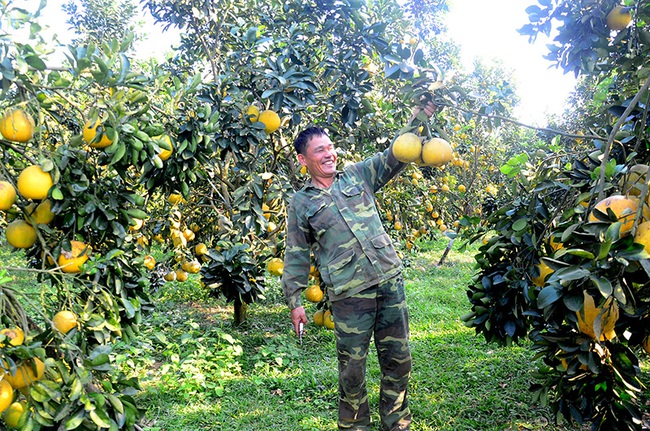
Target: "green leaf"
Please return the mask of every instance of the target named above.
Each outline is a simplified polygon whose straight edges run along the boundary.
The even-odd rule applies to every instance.
[[[525,218],[521,218],[513,223],[512,228],[515,231],[521,231],[525,229],[528,225],[528,220]]]
[[[537,300],[537,304],[538,308],[545,308],[555,302],[561,297],[560,292],[556,287],[552,286],[547,286],[541,290],[538,296]]]
[[[588,251],[580,249],[567,249],[565,253],[589,259],[594,259],[594,254]]]
[[[607,279],[603,277],[593,275],[589,278],[599,290],[604,297],[608,297],[613,293],[613,288],[611,282]]]

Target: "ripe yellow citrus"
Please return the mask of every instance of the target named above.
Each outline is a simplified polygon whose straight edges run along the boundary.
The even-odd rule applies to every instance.
[[[180,203],[183,199],[182,195],[177,193],[171,193],[168,198],[168,202],[173,205]]]
[[[10,209],[15,202],[17,196],[16,191],[13,185],[7,181],[0,181],[0,210],[6,210]]]
[[[396,221],[394,224],[394,226],[395,230],[400,231],[403,229],[403,226],[401,222],[400,221]]]
[[[66,273],[78,273],[81,271],[80,267],[87,261],[91,252],[91,247],[82,242],[75,240],[70,241],[71,247],[71,251],[62,250],[57,260],[57,262],[62,271]]]
[[[323,326],[324,324],[324,312],[321,308],[314,313],[313,318],[314,323],[318,326]]]
[[[601,334],[600,339],[601,341],[613,339],[616,335],[614,328],[619,316],[619,309],[616,301],[611,301],[609,305],[605,308],[600,308],[595,306],[594,298],[586,292],[584,292],[584,301],[582,309],[576,313],[580,332],[596,340],[594,324],[595,320],[599,317],[602,319],[601,324]]]
[[[196,256],[201,256],[208,253],[208,249],[207,246],[203,243],[198,243],[194,248],[194,252]]]
[[[176,280],[176,272],[172,271],[168,271],[164,276],[164,279],[167,281],[172,281]]]
[[[253,123],[257,122],[260,113],[259,109],[255,106],[254,105],[250,105],[247,109],[243,117],[248,118],[249,118],[250,122]]]
[[[113,141],[109,138],[106,132],[106,129],[98,119],[93,120],[88,120],[85,124],[82,133],[84,139],[91,147],[96,148],[103,148],[107,147],[111,145]],[[97,138],[97,128],[100,128],[101,138]]]
[[[164,161],[168,160],[173,153],[174,148],[173,143],[171,139],[167,134],[160,136],[152,138],[155,140],[162,140],[168,145],[170,149],[160,148],[160,152],[158,154],[159,158],[163,161]]]
[[[638,225],[635,233],[634,242],[644,245],[645,251],[650,254],[650,221],[646,221]]]
[[[154,257],[150,255],[146,255],[144,258],[144,266],[150,270],[153,270],[156,264],[155,258]]]
[[[4,423],[10,428],[18,429],[19,420],[25,408],[22,402],[14,402],[7,408],[3,415]]]
[[[41,200],[47,198],[49,190],[53,185],[53,180],[51,174],[42,170],[41,166],[37,165],[31,165],[23,170],[18,177],[17,186],[19,192],[24,198],[29,199]]]
[[[78,325],[78,319],[75,313],[68,310],[60,310],[52,319],[52,323],[54,327],[61,333],[66,334]]]
[[[0,413],[4,411],[12,404],[14,391],[12,385],[7,381],[5,376],[5,379],[0,380]]]
[[[276,276],[281,276],[283,273],[284,264],[281,258],[272,258],[267,264],[267,269],[270,274]]]
[[[650,356],[650,336],[648,336],[644,339],[643,344],[644,349]]]
[[[31,360],[27,360],[17,367],[16,374],[12,375],[8,372],[3,378],[15,389],[20,389],[30,385],[43,377],[45,369],[45,365],[39,358],[32,358]]]
[[[539,276],[535,277],[532,278],[533,283],[539,287],[543,287],[545,284],[545,280],[548,275],[554,272],[554,270],[549,267],[544,261],[541,261],[537,266],[540,272]]]
[[[262,207],[263,215],[268,221],[271,217],[270,208],[266,203],[262,203]]]
[[[616,6],[607,14],[606,21],[607,25],[611,30],[615,31],[619,31],[624,29],[628,26],[632,19],[631,7]]]
[[[32,117],[22,109],[14,109],[6,112],[0,120],[0,132],[4,138],[11,141],[24,143],[28,141],[33,137],[34,131],[34,121]]]
[[[448,163],[452,158],[453,151],[449,143],[444,139],[435,137],[425,143],[422,149],[422,159],[426,166],[441,167]]]
[[[274,132],[280,127],[281,121],[279,115],[275,111],[271,110],[264,110],[259,114],[258,121],[265,125],[265,131],[268,135]]]
[[[466,191],[466,186],[465,186],[461,184],[461,185],[457,186],[459,187],[457,188],[460,193],[465,193]]]
[[[37,233],[34,227],[32,226],[24,220],[15,220],[7,226],[5,233],[8,243],[16,248],[29,248],[37,241]]]
[[[19,327],[14,327],[10,328],[5,328],[0,330],[0,334],[4,335],[10,339],[9,344],[15,347],[23,344],[25,338],[24,331]],[[4,347],[4,343],[0,343],[0,347]]]
[[[595,205],[594,209],[589,216],[589,221],[591,222],[602,221],[595,215],[594,211],[598,210],[606,214],[608,208],[612,210],[616,217],[622,224],[620,231],[620,235],[623,236],[630,232],[633,226],[639,202],[638,198],[632,196],[628,197],[621,195],[613,195],[602,200]],[[650,211],[644,203],[643,216],[644,214],[645,219],[650,219]]]
[[[199,273],[201,268],[201,264],[198,261],[194,260],[192,261],[187,261],[182,264],[182,270],[188,273],[190,273],[194,274]]]
[[[191,241],[193,241],[195,239],[195,235],[194,231],[188,228],[183,231],[183,235],[188,242]]]
[[[323,321],[324,319],[324,326],[329,329],[334,329],[335,326],[333,317],[330,310],[329,309],[324,312]]]
[[[324,293],[321,289],[319,285],[315,284],[314,284],[310,286],[305,290],[305,296],[307,300],[311,302],[316,303],[320,302],[323,298],[324,297]]]
[[[638,164],[631,167],[626,175],[621,178],[619,185],[620,185],[622,194],[629,195],[638,196],[641,194],[642,188],[647,188],[646,184],[648,172],[650,170],[650,166],[641,164]]]
[[[26,210],[36,224],[49,224],[53,220],[55,216],[51,209],[51,202],[49,199],[45,199],[36,206],[33,202],[26,206]]]
[[[176,281],[183,282],[187,280],[188,278],[188,273],[185,271],[181,269],[177,269],[179,270],[176,270]]]
[[[392,152],[396,159],[403,163],[409,163],[417,161],[421,157],[422,149],[422,141],[416,134],[408,132],[403,134],[396,138],[392,145]]]
[[[133,224],[130,224],[129,229],[129,231],[137,231],[142,228],[142,227],[144,224],[144,220],[136,218],[133,218]]]

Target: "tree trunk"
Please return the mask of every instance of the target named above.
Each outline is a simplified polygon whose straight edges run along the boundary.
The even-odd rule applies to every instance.
[[[453,246],[455,239],[454,237],[452,240],[451,238],[441,258],[438,263],[438,266],[441,266],[446,258],[448,254],[451,250]]]
[[[242,298],[238,295],[234,302],[234,325],[235,327],[239,326],[245,322],[247,318],[247,304],[240,299]]]

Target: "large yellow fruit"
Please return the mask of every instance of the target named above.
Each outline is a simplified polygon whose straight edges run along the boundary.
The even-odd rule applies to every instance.
[[[643,346],[645,351],[650,355],[650,336],[646,336],[643,342]]]
[[[330,329],[334,329],[335,326],[333,317],[331,313],[331,310],[327,309],[324,313],[323,319],[324,325],[326,328]]]
[[[66,273],[78,273],[82,270],[80,268],[88,259],[91,251],[91,247],[80,241],[70,240],[71,248],[70,252],[61,249],[61,253],[58,258],[57,262],[62,271]]]
[[[208,253],[208,249],[206,245],[203,243],[198,243],[194,248],[194,252],[196,256],[200,256],[204,255]]]
[[[31,216],[32,220],[37,224],[49,224],[53,220],[55,216],[51,209],[51,202],[49,199],[45,199],[37,205],[30,203],[26,208],[27,213]]]
[[[30,360],[25,361],[17,367],[16,374],[12,376],[8,371],[3,378],[15,389],[20,389],[30,385],[43,377],[45,369],[45,365],[39,358],[33,358]]]
[[[149,270],[153,270],[156,264],[155,258],[154,257],[150,255],[146,255],[143,262],[145,267],[149,269]]]
[[[7,111],[0,121],[0,132],[4,138],[11,141],[24,143],[28,141],[33,137],[34,131],[34,121],[32,117],[22,109],[16,109]]]
[[[7,226],[5,233],[8,243],[16,248],[29,248],[37,241],[37,233],[34,227],[32,226],[24,220],[15,220]]]
[[[18,428],[19,421],[22,414],[26,407],[20,402],[14,402],[7,408],[3,415],[4,422],[8,427],[16,429]]]
[[[637,164],[632,166],[624,177],[621,178],[620,185],[622,194],[629,195],[638,196],[641,194],[642,188],[648,188],[645,184],[648,178],[647,176],[650,166],[641,164]]]
[[[314,284],[310,286],[305,290],[305,296],[307,300],[311,302],[316,303],[320,302],[323,298],[324,296],[324,292],[322,291],[320,286],[316,284]]]
[[[324,324],[324,312],[321,308],[314,313],[313,318],[314,323],[318,326],[323,326]]]
[[[265,110],[260,113],[257,120],[265,125],[265,129],[264,129],[267,134],[270,134],[274,132],[280,127],[281,121],[279,115],[275,111],[271,110]]]
[[[267,264],[267,269],[270,274],[276,276],[280,276],[283,274],[283,270],[284,266],[282,259],[278,258],[272,258]]]
[[[631,7],[616,6],[607,14],[606,21],[607,25],[611,30],[615,31],[619,31],[624,29],[628,26],[632,19]]]
[[[4,411],[12,404],[13,398],[13,393],[14,393],[12,385],[5,379],[0,380],[0,413]]]
[[[543,287],[545,284],[545,280],[548,275],[554,272],[554,270],[549,267],[544,261],[542,261],[536,266],[538,267],[540,272],[539,276],[535,277],[532,278],[533,283],[539,287]]]
[[[242,117],[249,118],[250,122],[253,123],[257,122],[260,113],[259,109],[255,106],[254,105],[250,105],[245,112]]]
[[[182,269],[177,269],[175,273],[177,275],[176,276],[175,280],[179,282],[183,282],[187,280],[188,278],[188,273]]]
[[[13,185],[7,181],[0,181],[0,210],[6,210],[10,209],[15,202],[17,196],[16,191]]]
[[[47,198],[49,190],[53,185],[53,180],[51,174],[48,172],[44,172],[40,165],[31,165],[23,170],[18,177],[17,186],[19,192],[24,198],[40,200]]]
[[[452,158],[453,151],[450,145],[445,139],[435,137],[425,143],[422,149],[422,159],[425,165],[428,166],[440,167],[448,163]]]
[[[0,330],[0,334],[4,335],[10,339],[9,344],[13,346],[19,346],[23,344],[25,338],[24,331],[19,327],[13,327],[11,328],[5,328]],[[4,347],[4,343],[0,343],[0,347]]]
[[[613,195],[602,200],[595,205],[593,210],[588,217],[590,222],[602,221],[596,217],[594,211],[599,210],[606,214],[608,208],[612,210],[616,217],[622,224],[620,231],[620,236],[624,236],[632,229],[634,222],[639,202],[638,198],[632,196],[628,197],[621,195]],[[643,213],[644,218],[650,219],[650,211],[645,204],[644,206]]]
[[[614,328],[619,316],[619,311],[617,303],[612,298],[606,302],[605,307],[601,308],[595,306],[594,298],[586,292],[584,292],[584,300],[582,309],[576,313],[578,321],[578,325],[581,332],[593,339],[596,339],[594,324],[597,318],[601,317],[601,330],[600,341],[609,340],[613,339],[616,335]]]
[[[396,138],[392,145],[392,151],[395,158],[402,163],[409,163],[418,161],[420,159],[422,151],[422,142],[420,137],[413,133],[408,132],[401,135]]]
[[[66,334],[78,325],[78,319],[76,314],[71,311],[67,310],[62,310],[56,313],[52,319],[52,323],[55,329],[64,334]]]
[[[93,120],[89,120],[85,123],[82,134],[84,139],[91,147],[96,148],[104,148],[109,146],[114,142],[107,136],[106,129],[98,119]],[[101,134],[102,132],[101,138],[97,138],[97,128],[100,128]]]
[[[642,223],[638,225],[635,233],[634,242],[644,245],[645,251],[650,254],[650,221]]]
[[[159,158],[163,161],[164,161],[168,160],[173,153],[174,149],[172,140],[171,139],[168,135],[164,135],[156,137],[154,139],[162,140],[168,145],[170,149],[160,148],[160,152],[158,154]]]

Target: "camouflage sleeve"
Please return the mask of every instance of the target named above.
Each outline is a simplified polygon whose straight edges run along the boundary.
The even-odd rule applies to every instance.
[[[374,156],[361,162],[362,170],[362,174],[367,181],[374,186],[374,192],[380,189],[401,172],[406,166],[406,164],[398,161],[394,156],[392,152],[392,143],[391,146],[383,152],[375,154]]]
[[[286,244],[284,262],[284,269],[281,283],[286,302],[290,309],[293,309],[301,306],[300,294],[307,286],[309,277],[310,265],[310,252],[309,229],[306,222],[297,212],[306,206],[298,203],[295,195],[288,210]]]

